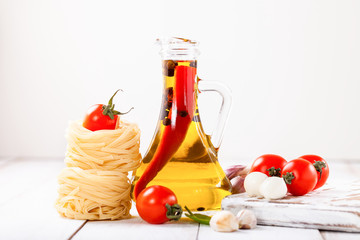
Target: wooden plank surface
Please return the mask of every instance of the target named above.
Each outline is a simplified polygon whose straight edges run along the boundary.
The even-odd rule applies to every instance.
[[[111,221],[88,221],[84,227],[74,236],[73,240],[104,239],[119,239],[134,240],[138,239],[157,240],[196,240],[199,226],[200,225],[187,219],[183,218],[177,222],[167,222],[169,223],[155,225],[147,223],[137,216],[134,216],[133,218],[125,220]]]
[[[330,161],[331,165],[331,170],[330,168],[331,174],[329,175],[328,184],[335,184],[339,181],[355,181],[360,179],[360,161],[352,160],[343,160],[341,161]],[[350,233],[331,231],[327,231],[321,230],[320,232],[323,238],[327,240],[338,240],[336,239],[356,240],[360,239],[360,233]]]
[[[74,234],[73,239],[200,239],[259,239],[275,235],[278,240],[290,233],[296,239],[322,239],[330,240],[335,239],[360,239],[359,234],[350,234],[338,232],[324,231],[313,230],[297,228],[274,227],[260,226],[253,230],[242,230],[232,233],[218,233],[211,230],[209,226],[199,225],[183,218],[180,222],[176,222],[160,225],[151,225],[144,222],[138,217],[134,208],[130,211],[135,217],[127,220],[111,221],[90,221],[83,225],[85,221],[67,219],[59,216],[54,207],[54,202],[57,196],[57,176],[61,169],[65,166],[62,159],[0,159],[0,239],[68,239]],[[353,179],[358,173],[359,163],[335,163],[330,166],[342,172],[332,174],[334,182],[340,179]],[[182,236],[177,238],[172,236]]]
[[[65,164],[59,159],[54,160],[30,158],[28,159],[17,158],[10,161],[6,160],[5,159],[5,163],[0,166],[0,206],[5,203],[19,197],[23,194],[32,190],[50,179],[56,178],[58,172]]]
[[[326,240],[359,240],[360,238],[360,234],[358,233],[348,233],[344,232],[326,231],[321,231],[321,236]]]
[[[218,239],[225,240],[241,239],[252,240],[266,239],[287,240],[291,239],[292,240],[321,240],[323,239],[318,230],[308,229],[292,228],[280,227],[258,226],[254,229],[248,230],[239,230],[234,232],[228,233],[214,232],[209,226],[201,225],[200,228],[198,238],[200,240]]]
[[[5,165],[11,161],[15,159],[16,158],[10,157],[0,157],[0,168]]]
[[[134,201],[130,213],[133,216],[129,219],[113,221],[88,221],[81,230],[73,238],[73,240],[84,239],[97,239],[101,238],[106,239],[119,239],[119,235],[124,239],[142,239],[167,240],[169,239],[180,240],[184,239],[195,240],[198,233],[199,224],[190,220],[190,219],[184,217],[176,222],[167,222],[169,223],[155,225],[147,223],[139,217],[136,208]]]
[[[245,208],[253,211],[257,217],[259,224],[263,225],[278,226],[297,227],[330,230],[337,231],[360,232],[360,181],[356,182],[345,182],[339,186],[328,185],[323,187],[323,189],[312,192],[304,196],[293,196],[289,195],[282,199],[269,201],[265,199],[251,198],[245,193],[228,196],[222,202],[222,208],[236,213]]]
[[[330,164],[336,171],[342,172],[342,174],[331,178],[327,184],[321,188],[302,196],[295,196],[289,195],[282,199],[269,201],[265,199],[253,198],[248,197],[246,193],[232,195],[225,198],[222,202],[222,208],[236,213],[241,209],[245,208],[253,210],[257,217],[258,221],[261,225],[268,225],[322,229],[335,231],[360,232],[360,179],[355,171],[356,167],[348,168],[348,165]],[[347,170],[341,170],[345,166]]]
[[[57,175],[64,165],[62,161],[58,159],[16,159],[12,162],[0,167],[0,227],[0,239],[67,239],[85,222],[78,220],[71,220],[60,217],[54,207],[54,203],[57,196]]]

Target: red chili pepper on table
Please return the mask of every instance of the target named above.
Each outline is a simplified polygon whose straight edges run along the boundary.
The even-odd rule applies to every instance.
[[[175,84],[173,92],[173,102],[171,110],[168,117],[171,121],[171,124],[165,126],[160,142],[153,158],[136,184],[134,190],[135,200],[142,190],[146,188],[147,184],[155,178],[157,174],[167,163],[180,147],[186,136],[187,131],[194,115],[195,107],[195,94],[194,89],[196,73],[196,68],[182,65],[175,67]]]

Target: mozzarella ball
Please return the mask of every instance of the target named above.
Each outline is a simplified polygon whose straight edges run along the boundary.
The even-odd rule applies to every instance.
[[[273,176],[275,177],[270,177],[265,180],[261,185],[260,188],[260,192],[263,197],[269,200],[274,199],[280,199],[286,196],[287,191],[287,187],[285,182],[282,177],[277,177]]]
[[[263,196],[260,194],[260,188],[261,184],[269,177],[265,174],[260,172],[252,172],[247,175],[244,182],[244,186],[245,190],[250,197],[259,197]]]

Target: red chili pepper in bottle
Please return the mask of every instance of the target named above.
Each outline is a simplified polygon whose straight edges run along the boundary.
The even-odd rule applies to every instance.
[[[195,107],[195,94],[194,89],[196,73],[196,68],[187,66],[180,65],[175,67],[175,83],[173,91],[173,102],[171,110],[168,117],[171,121],[171,123],[165,126],[160,142],[153,158],[136,184],[134,188],[135,200],[142,190],[146,188],[147,184],[154,179],[157,174],[166,164],[177,151],[186,137],[187,131],[194,115]]]

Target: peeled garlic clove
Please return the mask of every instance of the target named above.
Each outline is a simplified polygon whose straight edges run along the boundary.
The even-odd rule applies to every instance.
[[[210,226],[213,230],[221,232],[231,232],[236,230],[239,228],[238,221],[234,214],[233,214],[229,211],[219,211],[221,212],[217,212],[214,216],[213,215],[210,221]]]
[[[251,229],[255,228],[257,224],[257,220],[255,214],[251,211],[246,209],[242,209],[244,210],[239,211],[236,217],[238,220],[238,227],[241,229]]]

